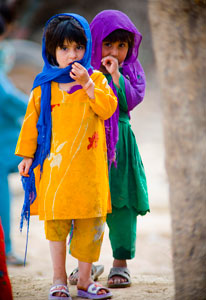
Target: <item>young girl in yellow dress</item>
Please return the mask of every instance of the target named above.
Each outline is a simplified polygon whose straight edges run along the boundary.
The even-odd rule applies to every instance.
[[[94,283],[91,278],[91,267],[93,262],[98,260],[104,232],[104,228],[107,212],[111,210],[107,163],[107,150],[104,123],[115,112],[117,105],[117,100],[101,72],[93,70],[90,64],[91,56],[91,35],[88,23],[83,17],[75,14],[60,14],[52,17],[46,24],[43,39],[43,48],[42,53],[45,64],[42,72],[36,77],[25,117],[16,148],[16,155],[24,157],[19,166],[19,171],[21,175],[25,192],[25,199],[22,212],[22,223],[24,218],[29,222],[30,208],[37,206],[39,218],[45,222],[45,234],[49,242],[53,268],[53,285],[50,291],[49,299],[71,299],[67,285],[67,276],[65,267],[66,251],[66,239],[73,225],[73,235],[71,239],[70,254],[78,259],[79,273],[79,279],[77,284],[78,296],[91,299],[107,299],[112,297],[108,289]]]

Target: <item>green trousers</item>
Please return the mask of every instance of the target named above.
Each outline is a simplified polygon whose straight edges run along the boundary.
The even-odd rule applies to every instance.
[[[112,214],[107,214],[107,222],[109,229],[109,236],[113,253],[113,258],[121,260],[133,259],[135,255],[136,237],[137,214],[134,209],[130,209],[125,206],[121,208],[117,208],[112,205]]]

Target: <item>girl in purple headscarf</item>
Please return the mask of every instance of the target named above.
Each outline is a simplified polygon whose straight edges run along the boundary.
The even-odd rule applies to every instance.
[[[115,10],[105,10],[96,15],[90,25],[92,36],[92,67],[103,72],[117,97],[119,102],[118,108],[109,120],[105,120],[105,128],[106,132],[108,161],[110,169],[110,186],[112,202],[112,213],[107,215],[107,223],[109,227],[109,235],[113,252],[114,261],[108,279],[108,286],[114,288],[127,287],[131,285],[130,273],[127,267],[127,259],[132,259],[135,255],[136,233],[136,225],[137,215],[145,215],[149,210],[147,187],[145,172],[136,142],[135,137],[130,124],[130,111],[138,105],[143,100],[145,91],[145,77],[143,69],[138,59],[138,52],[142,37],[135,26],[128,17],[122,12]],[[70,283],[75,284],[77,281],[78,273],[76,270],[70,276]],[[100,273],[95,274],[95,268],[98,267],[93,265],[94,275],[100,275]]]
[[[93,20],[90,25],[93,43],[92,50],[92,66],[104,73],[110,85],[118,98],[119,104],[118,110],[110,119],[105,122],[105,127],[107,136],[108,154],[110,169],[110,184],[112,203],[112,213],[107,215],[107,223],[109,227],[109,235],[113,253],[114,261],[108,279],[108,286],[114,288],[131,286],[130,272],[127,268],[127,259],[132,259],[135,255],[136,233],[136,225],[137,215],[145,215],[149,210],[147,187],[145,173],[134,135],[131,128],[130,121],[130,111],[133,109],[143,100],[145,91],[145,77],[143,69],[138,60],[138,52],[142,37],[135,26],[128,17],[122,12],[115,10],[106,10],[99,13]],[[116,157],[111,156],[116,152]]]

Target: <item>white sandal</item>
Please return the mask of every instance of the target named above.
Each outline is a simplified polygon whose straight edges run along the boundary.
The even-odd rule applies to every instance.
[[[67,285],[61,284],[56,284],[58,285],[53,285],[50,290],[49,294],[49,298],[47,299],[52,300],[72,300],[72,298],[70,296],[69,291]],[[68,297],[54,296],[55,293],[59,293],[57,292],[63,293]]]

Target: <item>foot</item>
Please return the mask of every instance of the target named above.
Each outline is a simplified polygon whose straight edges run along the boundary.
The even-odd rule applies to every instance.
[[[58,297],[68,297],[67,293],[66,292],[68,291],[67,284],[67,278],[65,277],[66,278],[58,279],[53,280],[53,284],[50,290],[50,294],[51,292],[51,290],[58,286],[57,291],[58,289],[61,291],[57,292],[59,291],[56,292],[53,292],[52,295]],[[62,287],[64,288],[61,288]]]
[[[10,254],[9,252],[6,256],[6,261],[7,265],[16,266],[23,266],[24,264],[24,260],[15,255],[12,251]]]
[[[97,287],[101,286],[100,284],[96,283],[91,280],[85,281],[86,282],[80,281],[78,278],[77,288],[78,290],[82,290],[87,291],[89,287],[91,284],[95,284]],[[107,293],[107,292],[102,285],[102,289],[100,289],[97,293],[97,295],[102,295]]]
[[[53,293],[52,296],[59,297],[63,297],[61,298],[68,297],[67,294],[66,294],[63,292],[55,292],[57,293]]]
[[[50,294],[51,296],[60,297],[62,298],[69,297],[69,293],[68,288],[66,284],[62,284],[58,283],[60,284],[53,284],[53,285],[50,290]]]
[[[112,295],[109,289],[105,287],[104,288],[101,284],[95,283],[94,282],[90,284],[89,285],[87,288],[79,288],[77,289],[77,293],[78,297],[90,299],[109,299],[113,296]]]
[[[114,285],[124,283],[128,281],[128,280],[120,275],[116,275],[112,276],[108,281],[108,284],[111,285],[116,284]],[[120,260],[114,259],[113,266],[114,267],[127,267],[127,263],[126,260]]]

